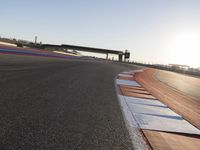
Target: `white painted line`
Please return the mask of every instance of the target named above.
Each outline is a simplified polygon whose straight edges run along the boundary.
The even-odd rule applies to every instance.
[[[133,148],[139,150],[149,150],[150,148],[148,144],[146,142],[146,140],[145,140],[143,135],[139,129],[137,121],[135,120],[127,104],[125,98],[124,100],[124,96],[120,95],[118,95],[118,97],[121,107],[125,121],[127,127],[133,144]]]
[[[117,79],[116,82],[118,85],[122,85],[133,86],[140,86],[136,81],[132,81],[126,80]]]
[[[130,78],[134,76],[132,75],[124,74],[120,74],[117,76],[124,77],[130,77]]]

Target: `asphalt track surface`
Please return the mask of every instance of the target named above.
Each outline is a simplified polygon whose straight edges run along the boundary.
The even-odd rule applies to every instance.
[[[132,149],[132,144],[124,122],[123,116],[117,99],[114,81],[117,74],[125,70],[134,69],[134,66],[130,66],[122,64],[99,61],[73,60],[68,60],[52,58],[46,58],[0,54],[0,141],[0,149],[12,150],[16,149],[25,150],[29,149],[38,150],[46,150],[50,149],[54,150],[71,149]]]

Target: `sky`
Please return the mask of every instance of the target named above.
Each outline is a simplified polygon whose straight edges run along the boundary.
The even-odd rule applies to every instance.
[[[136,61],[148,63],[159,63],[168,64],[173,63],[189,65],[195,67],[200,67],[200,60],[198,57],[200,53],[200,0],[55,0],[0,0],[0,36],[4,37],[8,37],[33,41],[36,34],[42,43],[61,44],[69,44],[117,50],[129,50],[131,54],[131,61]]]

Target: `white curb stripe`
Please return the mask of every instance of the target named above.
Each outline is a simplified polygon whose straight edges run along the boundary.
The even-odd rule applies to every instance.
[[[124,77],[133,77],[133,75],[125,74],[120,74],[117,76]]]
[[[179,115],[157,100],[150,100],[139,98],[131,97],[127,96],[123,96],[123,97],[127,104],[129,109],[139,125],[141,129],[145,129],[161,131],[172,132],[180,133],[193,134],[200,135],[200,130],[195,127],[191,124],[185,120]]]
[[[122,85],[133,86],[140,86],[136,81],[132,81],[126,80],[117,79],[116,82],[118,85]]]
[[[124,118],[127,128],[133,144],[133,148],[137,150],[149,150],[150,148],[145,139],[144,140],[144,136],[139,129],[138,123],[137,122],[134,118],[127,104],[125,98],[124,100],[124,96],[120,95],[118,95],[118,98],[120,103]]]

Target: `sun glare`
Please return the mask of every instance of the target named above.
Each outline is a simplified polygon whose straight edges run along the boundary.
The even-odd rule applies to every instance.
[[[170,56],[171,62],[179,64],[188,65],[194,67],[200,67],[200,33],[194,32],[183,32],[185,33],[178,34],[174,37],[172,45],[170,47]]]

